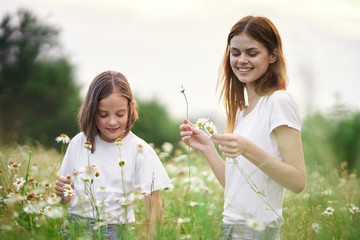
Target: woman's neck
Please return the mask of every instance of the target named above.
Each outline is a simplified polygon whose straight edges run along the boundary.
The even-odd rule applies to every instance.
[[[256,94],[255,87],[255,86],[251,84],[247,84],[246,86],[247,96],[247,102],[249,107],[252,108],[258,101],[260,97],[260,96]]]

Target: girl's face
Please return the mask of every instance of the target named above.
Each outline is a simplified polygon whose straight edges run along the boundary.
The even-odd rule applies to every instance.
[[[96,116],[96,123],[98,128],[100,132],[100,137],[104,140],[108,142],[114,142],[118,138],[124,138],[125,131],[128,121],[128,117],[129,107],[127,98],[124,97],[119,93],[116,92],[111,94],[107,97],[99,101]]]
[[[266,73],[270,63],[274,63],[276,60],[275,54],[270,54],[263,44],[255,40],[246,33],[242,33],[235,36],[230,40],[230,63],[232,70],[239,81],[246,84],[253,83]]]

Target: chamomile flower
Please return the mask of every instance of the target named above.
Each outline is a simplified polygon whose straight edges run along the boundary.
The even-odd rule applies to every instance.
[[[335,211],[334,208],[330,207],[326,208],[326,210],[321,214],[325,215],[329,215],[327,216],[333,215],[334,211]]]
[[[312,226],[313,230],[317,233],[319,231],[320,227],[318,223],[312,223]]]
[[[21,165],[22,164],[20,164],[16,162],[11,162],[8,164],[8,168],[12,171],[14,171],[19,170],[19,169]]]
[[[60,136],[56,137],[55,141],[59,143],[61,142],[63,144],[68,144],[70,142],[70,138],[65,134],[61,134]]]
[[[209,135],[213,135],[213,134],[217,133],[217,130],[215,125],[210,121],[209,122],[209,118],[200,118],[196,123],[196,128],[200,129],[204,131]]]
[[[60,197],[55,194],[51,194],[47,199],[47,203],[50,205],[56,205],[60,203],[61,199],[61,197]]]
[[[75,191],[71,188],[69,189],[65,189],[64,192],[64,196],[74,196],[75,195]]]
[[[209,120],[209,118],[201,118],[197,120],[196,124],[195,124],[197,128],[200,128],[205,126],[205,125]]]
[[[261,231],[265,230],[265,228],[262,223],[256,220],[252,219],[250,220],[248,220],[246,224],[249,227],[257,231]]]
[[[83,146],[85,146],[83,147],[89,150],[93,149],[92,148],[92,144],[88,141],[86,141]]]
[[[36,214],[40,213],[40,209],[34,204],[27,204],[24,208],[23,210],[25,210],[23,211],[29,214]]]
[[[143,146],[140,144],[138,144],[137,149],[138,153],[142,153],[143,151]]]
[[[124,143],[123,142],[121,138],[117,138],[115,141],[115,145],[120,146]]]
[[[360,208],[352,204],[351,203],[349,209],[350,213],[355,214],[356,214],[360,213],[359,209]]]
[[[173,149],[173,145],[170,143],[169,142],[165,142],[164,144],[163,142],[162,149],[163,151],[167,153],[170,153]]]
[[[90,174],[97,178],[100,177],[101,170],[95,165],[92,165],[90,170],[92,174]]]
[[[119,158],[118,165],[118,166],[123,167],[124,167],[126,163],[125,158]]]
[[[217,133],[217,131],[216,126],[211,122],[209,121],[205,124],[204,129],[205,127],[206,131],[208,131],[210,135],[212,135],[216,133]]]
[[[16,182],[13,183],[13,185],[17,188],[17,192],[18,191],[24,186],[26,182],[23,177],[19,178],[16,178]]]
[[[64,212],[62,208],[60,207],[55,207],[57,208],[53,208],[47,209],[49,210],[45,212],[44,215],[48,217],[48,218],[55,219],[63,218]]]
[[[64,184],[64,196],[71,196],[75,195],[75,191],[74,190],[70,184]]]
[[[178,224],[181,224],[190,222],[191,219],[189,218],[178,218],[177,221]]]

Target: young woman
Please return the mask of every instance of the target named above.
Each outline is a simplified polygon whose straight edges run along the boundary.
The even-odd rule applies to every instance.
[[[155,225],[156,221],[162,218],[162,208],[160,194],[160,190],[165,188],[170,182],[168,175],[152,147],[131,132],[131,128],[138,117],[134,98],[128,81],[120,72],[106,71],[95,77],[90,86],[87,95],[79,112],[78,117],[81,132],[71,140],[59,172],[59,178],[56,182],[55,190],[57,195],[61,196],[65,202],[70,202],[69,212],[73,221],[79,220],[86,221],[90,232],[102,223],[106,224],[105,236],[111,239],[119,239],[123,224],[131,223],[135,221],[133,205],[134,192],[141,192],[146,193],[145,200],[151,227]],[[66,193],[69,188],[69,184],[73,185],[75,194]],[[92,234],[98,232],[93,230]]]
[[[285,188],[297,193],[301,192],[304,188],[306,183],[306,176],[301,137],[301,124],[297,107],[292,97],[286,90],[286,71],[285,60],[283,55],[281,38],[275,26],[269,19],[262,17],[247,16],[238,21],[232,28],[228,36],[227,45],[217,86],[221,88],[221,96],[224,100],[227,113],[226,134],[214,134],[210,138],[187,120],[180,126],[182,139],[189,146],[200,151],[208,162],[221,185],[225,187],[225,196],[223,216],[223,239],[280,239],[280,228],[283,223],[282,214],[282,202]],[[213,142],[219,145],[219,149],[226,158],[225,164],[217,152]],[[264,231],[260,227],[255,226],[264,226]]]

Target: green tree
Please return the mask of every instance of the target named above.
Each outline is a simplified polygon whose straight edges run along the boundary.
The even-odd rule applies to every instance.
[[[4,143],[9,143],[15,141],[19,143],[33,143],[37,141],[46,146],[51,146],[55,144],[54,138],[62,133],[72,136],[77,132],[76,113],[80,104],[79,89],[73,78],[73,67],[65,57],[61,56],[58,40],[58,30],[51,26],[43,24],[30,12],[26,10],[19,10],[17,14],[12,15],[8,14],[3,18],[0,27],[0,140]]]
[[[147,143],[153,143],[157,147],[161,147],[164,142],[168,142],[176,146],[181,139],[179,133],[179,123],[172,119],[169,115],[165,107],[162,105],[155,99],[148,101],[144,101],[137,99],[139,107],[138,113],[140,118],[136,121],[132,130],[135,134],[144,139]]]

